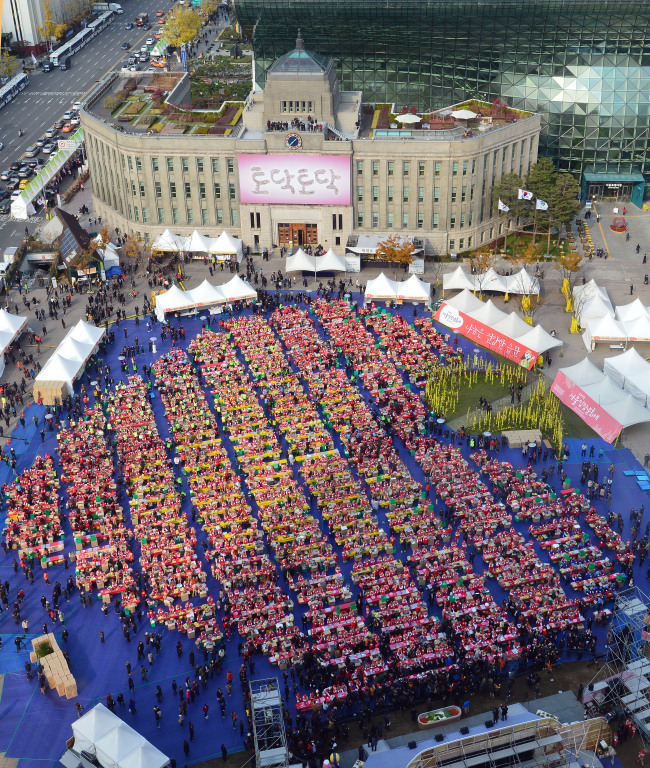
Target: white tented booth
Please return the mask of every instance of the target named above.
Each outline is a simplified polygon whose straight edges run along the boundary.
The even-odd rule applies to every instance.
[[[511,276],[500,275],[492,266],[482,274],[467,274],[459,264],[452,272],[443,275],[443,292],[454,290],[487,291],[485,292],[522,295],[538,295],[540,291],[540,286],[537,278],[529,274],[525,268]]]
[[[602,317],[591,319],[586,321],[586,329],[582,336],[584,344],[588,350],[593,351],[597,342],[606,342],[612,344],[622,345],[627,343],[628,339],[627,332],[623,324],[612,315],[608,314]]]
[[[163,233],[156,238],[152,245],[152,250],[191,254],[195,258],[203,258],[207,256],[215,257],[219,261],[236,261],[241,264],[243,257],[243,244],[241,240],[224,231],[216,238],[201,234],[196,229],[189,237],[172,233],[168,228]]]
[[[383,272],[376,278],[372,279],[367,282],[365,293],[365,302],[378,300],[391,301],[397,299],[400,283],[388,278]]]
[[[81,762],[84,766],[90,763],[90,758],[103,768],[163,768],[170,763],[170,759],[149,742],[138,732],[101,704],[97,704],[94,708],[72,723],[73,742],[61,759],[61,763],[68,768],[73,768]]]
[[[0,375],[4,372],[5,366],[5,353],[14,342],[21,335],[27,324],[27,318],[12,314],[1,308],[0,313]]]
[[[636,349],[632,348],[621,354],[604,360],[604,373],[624,390],[634,397],[641,404],[646,407],[650,404],[650,363],[641,356]]]
[[[412,275],[404,281],[395,281],[389,278],[383,272],[376,278],[368,281],[365,292],[365,303],[373,301],[395,301],[424,302],[430,309],[431,289],[430,284],[423,281],[416,275]]]
[[[159,294],[155,297],[155,312],[159,320],[163,322],[167,313],[195,314],[202,309],[208,309],[212,311],[217,307],[237,301],[253,300],[257,298],[257,292],[248,282],[236,274],[229,282],[219,285],[213,285],[206,280],[195,288],[185,291],[174,285],[166,292]]]
[[[316,275],[316,257],[307,254],[302,248],[298,248],[298,250],[293,254],[287,257],[286,262],[285,269],[287,273],[292,272],[312,272]]]
[[[346,261],[344,257],[336,253],[330,248],[326,253],[316,258],[316,269],[317,273],[332,272],[343,272],[347,271],[346,266]]]
[[[80,319],[77,324],[70,329],[51,357],[47,361],[35,379],[35,389],[39,383],[46,383],[59,382],[65,385],[66,390],[69,395],[73,394],[74,381],[98,346],[106,331]]]
[[[219,237],[211,240],[209,253],[217,258],[218,261],[236,261],[240,264],[243,258],[243,241],[231,235],[224,230]]]
[[[398,284],[398,300],[414,302],[424,302],[429,308],[431,297],[431,285],[423,281],[416,275],[412,275],[408,279]]]

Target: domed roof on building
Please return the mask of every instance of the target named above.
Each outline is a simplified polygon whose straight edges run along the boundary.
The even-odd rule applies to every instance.
[[[331,62],[329,58],[320,54],[305,50],[304,42],[299,28],[295,48],[291,51],[278,58],[271,68],[268,74],[274,74],[317,75],[321,75],[327,71]]]

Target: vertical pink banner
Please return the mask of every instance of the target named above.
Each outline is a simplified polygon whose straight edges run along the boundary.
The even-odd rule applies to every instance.
[[[611,416],[576,384],[568,379],[563,372],[559,370],[552,385],[551,390],[555,395],[599,435],[609,443],[613,443],[623,426]]]

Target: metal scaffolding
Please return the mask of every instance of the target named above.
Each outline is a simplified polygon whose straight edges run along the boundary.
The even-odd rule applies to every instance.
[[[645,742],[650,742],[650,660],[646,657],[647,645],[650,635],[648,628],[650,621],[650,599],[638,586],[618,593],[614,607],[608,637],[608,652],[606,661],[589,685],[583,699],[586,706],[597,708],[601,713],[623,709],[636,722],[639,734]]]
[[[253,733],[255,750],[256,768],[283,768],[289,765],[289,752],[287,746],[284,722],[284,711],[277,677],[250,681],[251,699],[251,711],[253,723]]]

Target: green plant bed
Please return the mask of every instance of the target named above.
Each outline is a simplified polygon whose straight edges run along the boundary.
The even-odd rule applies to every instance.
[[[53,649],[49,643],[40,643],[35,649],[36,654],[39,659],[45,657],[54,653]]]

